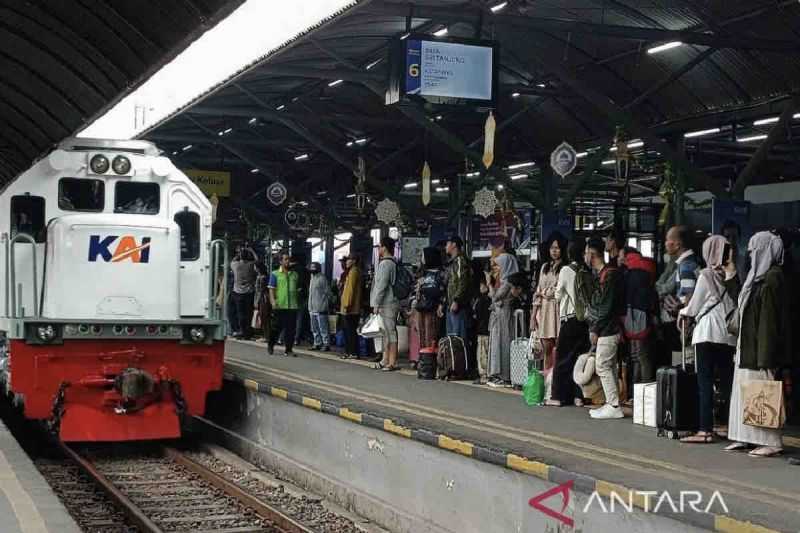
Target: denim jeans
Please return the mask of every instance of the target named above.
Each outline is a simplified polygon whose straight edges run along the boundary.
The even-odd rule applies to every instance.
[[[728,411],[728,404],[731,394],[734,367],[733,363],[735,348],[725,344],[706,342],[695,344],[699,400],[698,405],[699,422],[698,426],[700,431],[709,432],[713,431],[714,417],[714,377],[716,368],[720,381],[720,395],[724,401],[721,410],[721,421],[726,423]]]
[[[312,333],[313,337],[313,345],[316,347],[329,347],[329,339],[328,314],[309,312]]]
[[[468,338],[467,335],[467,326],[466,319],[467,313],[465,308],[460,307],[458,313],[453,313],[448,309],[446,316],[446,331],[447,335],[454,335],[460,337],[466,342]]]

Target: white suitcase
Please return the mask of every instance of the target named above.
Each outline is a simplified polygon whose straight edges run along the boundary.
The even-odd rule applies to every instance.
[[[511,382],[513,387],[522,387],[528,379],[529,362],[532,354],[530,341],[525,332],[524,310],[517,310],[514,314],[514,338],[511,343],[510,358],[510,372]]]

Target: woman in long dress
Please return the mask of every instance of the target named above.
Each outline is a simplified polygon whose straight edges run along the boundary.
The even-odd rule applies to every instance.
[[[740,319],[739,337],[735,359],[735,368],[729,418],[729,439],[734,443],[725,448],[726,451],[749,451],[749,455],[756,457],[770,457],[783,453],[782,434],[781,429],[771,429],[743,424],[744,403],[741,389],[744,384],[754,380],[774,380],[778,369],[791,365],[791,356],[788,338],[790,334],[788,302],[786,298],[784,273],[780,267],[783,261],[783,243],[779,237],[769,232],[759,232],[750,239],[748,250],[751,257],[751,269],[738,297],[738,307]]]
[[[517,262],[511,255],[503,253],[493,259],[493,264],[496,271],[497,284],[492,284],[491,275],[487,272],[486,277],[489,288],[489,295],[492,301],[489,327],[490,337],[489,366],[489,377],[488,386],[493,387],[501,387],[510,385],[510,349],[512,333],[512,316],[511,301],[513,297],[512,288],[509,277],[518,271]]]
[[[546,261],[542,266],[536,291],[534,296],[531,317],[531,330],[536,331],[544,349],[544,371],[552,368],[554,364],[554,353],[560,325],[558,303],[556,299],[556,292],[560,270],[564,263],[562,259],[566,252],[567,240],[558,232],[553,232],[547,241],[546,248]]]

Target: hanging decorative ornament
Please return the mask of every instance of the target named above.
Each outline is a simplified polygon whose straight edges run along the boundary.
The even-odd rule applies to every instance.
[[[211,217],[212,219],[212,224],[215,223],[217,216],[217,211],[219,203],[219,199],[216,193],[214,193],[210,198],[210,203],[212,207]]]
[[[615,173],[617,180],[627,182],[629,176],[632,158],[632,155],[628,147],[628,137],[627,133],[622,126],[617,126],[614,142],[616,148],[615,157],[616,164],[615,169]]]
[[[379,222],[389,225],[401,219],[401,215],[399,207],[397,203],[387,198],[386,198],[376,204],[375,213]]]
[[[577,154],[574,148],[568,143],[564,141],[552,152],[550,161],[551,167],[562,179],[574,171],[577,165]]]
[[[495,140],[496,122],[491,111],[490,112],[485,124],[484,141],[484,152],[482,160],[484,165],[487,169],[491,166],[494,160],[494,146]]]
[[[429,206],[431,199],[431,170],[427,161],[425,161],[422,171],[422,202],[424,206]]]
[[[498,201],[494,191],[490,190],[484,187],[475,193],[475,196],[473,202],[473,206],[476,213],[484,218],[487,218],[495,213],[497,207]]]
[[[357,165],[353,172],[356,179],[355,188],[355,204],[358,211],[363,211],[367,203],[366,184],[366,169],[364,157],[358,156]]]

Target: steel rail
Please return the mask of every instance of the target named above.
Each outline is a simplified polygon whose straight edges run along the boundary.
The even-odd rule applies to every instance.
[[[64,454],[84,470],[86,474],[98,484],[101,488],[114,502],[127,517],[144,533],[164,533],[162,529],[160,528],[151,520],[126,496],[109,480],[100,472],[96,469],[92,463],[84,458],[63,442],[59,442],[59,445]]]
[[[189,458],[181,452],[173,448],[164,447],[165,455],[188,470],[199,476],[205,481],[232,497],[244,506],[252,509],[259,515],[268,520],[287,533],[315,533],[314,530],[308,528],[277,509],[248,493],[238,486],[213,471]]]

